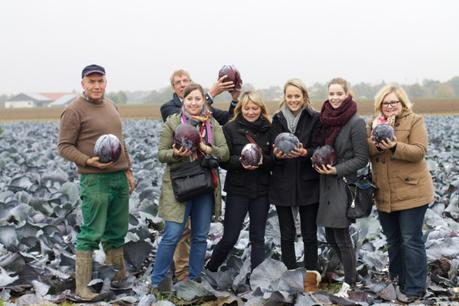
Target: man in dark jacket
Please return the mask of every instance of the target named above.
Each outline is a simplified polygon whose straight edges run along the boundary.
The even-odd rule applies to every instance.
[[[241,90],[234,90],[234,85],[232,81],[226,82],[223,81],[226,76],[221,77],[223,78],[218,79],[216,83],[212,86],[206,95],[206,99],[215,119],[223,126],[233,115],[234,109],[237,104],[237,100]],[[181,111],[184,90],[192,81],[189,73],[181,69],[180,70],[174,71],[170,79],[172,87],[174,91],[173,98],[169,101],[163,104],[160,109],[162,118],[164,122],[171,115]],[[229,91],[232,96],[232,100],[228,111],[217,109],[212,107],[213,102],[213,98],[225,91]]]

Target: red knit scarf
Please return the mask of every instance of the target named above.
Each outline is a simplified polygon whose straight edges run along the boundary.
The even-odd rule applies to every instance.
[[[357,110],[357,106],[356,102],[352,100],[352,96],[348,96],[338,108],[333,108],[329,100],[325,101],[322,107],[320,115],[320,120],[325,130],[323,136],[324,134],[324,143],[329,145],[334,146],[335,141],[338,134],[344,125],[356,114]]]

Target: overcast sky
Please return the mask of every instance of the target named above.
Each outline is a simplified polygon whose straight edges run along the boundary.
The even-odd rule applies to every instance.
[[[299,77],[309,86],[314,82],[323,82],[340,75],[353,83],[364,82],[376,83],[380,81],[410,83],[428,78],[445,81],[459,74],[459,1],[394,0],[374,1],[363,0],[309,1],[236,0],[226,1],[207,0],[203,1],[101,0],[17,0],[0,2],[0,93],[14,94],[23,91],[63,91],[80,90],[80,72],[86,64],[97,63],[106,67],[109,84],[108,90],[151,90],[168,86],[168,80],[173,69],[184,68],[190,72],[194,80],[208,87],[215,79],[222,64],[234,64],[240,70],[243,80],[259,88],[283,84],[288,78]]]

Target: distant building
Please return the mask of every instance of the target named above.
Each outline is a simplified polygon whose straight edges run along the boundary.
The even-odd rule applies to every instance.
[[[76,93],[21,93],[7,100],[4,105],[5,108],[29,108],[36,107],[59,106],[64,106],[71,101],[76,97]],[[57,104],[52,104],[56,102],[60,102]]]
[[[69,94],[66,94],[57,99],[49,104],[48,103],[48,107],[61,107],[66,106],[72,102],[78,95],[79,94],[73,93]]]

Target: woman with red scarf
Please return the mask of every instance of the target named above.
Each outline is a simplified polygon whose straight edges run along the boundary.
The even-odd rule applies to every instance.
[[[322,126],[321,136],[323,144],[332,146],[335,151],[337,160],[335,165],[325,165],[321,167],[316,166],[315,169],[321,174],[320,183],[320,197],[317,224],[325,227],[326,238],[328,242],[336,252],[344,268],[345,278],[341,288],[337,295],[343,297],[348,297],[348,292],[357,281],[356,262],[356,255],[349,232],[349,227],[353,220],[347,217],[347,209],[351,199],[343,178],[352,181],[356,178],[356,170],[365,167],[369,160],[367,138],[365,121],[357,115],[357,105],[350,94],[347,83],[344,79],[336,78],[328,83],[328,100],[324,102],[320,115],[320,119]]]
[[[170,290],[170,282],[166,277],[171,265],[175,249],[181,237],[188,218],[191,217],[191,245],[189,259],[189,279],[193,279],[200,275],[204,265],[204,259],[207,246],[207,240],[212,214],[219,216],[221,211],[221,194],[219,177],[216,169],[212,169],[212,176],[214,184],[214,191],[197,196],[186,202],[177,201],[173,192],[169,166],[187,163],[197,159],[202,159],[206,155],[212,155],[220,161],[226,161],[229,157],[229,153],[225,138],[221,127],[207,107],[204,92],[201,86],[196,84],[192,84],[185,88],[182,109],[180,113],[169,116],[161,131],[158,149],[158,157],[159,161],[167,164],[163,177],[159,207],[159,216],[165,220],[165,229],[158,247],[154,266],[151,278],[153,287],[160,291]],[[177,148],[174,143],[174,131],[180,123],[186,123],[196,127],[201,136],[201,141],[198,147],[194,150],[183,148]]]

